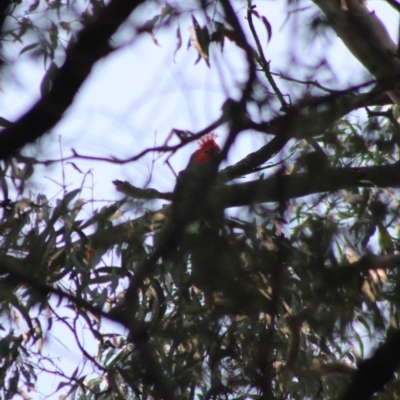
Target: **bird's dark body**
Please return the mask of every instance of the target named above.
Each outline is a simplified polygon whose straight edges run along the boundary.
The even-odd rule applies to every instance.
[[[205,139],[198,150],[192,155],[186,168],[179,173],[173,196],[171,219],[173,224],[187,227],[195,221],[201,221],[198,225],[199,229],[195,234],[183,232],[180,249],[185,253],[190,255],[191,277],[192,283],[203,291],[208,298],[213,297],[213,294],[218,294],[222,300],[218,306],[225,313],[236,313],[240,312],[255,313],[265,309],[266,299],[261,295],[249,274],[243,267],[240,251],[230,240],[230,236],[224,227],[224,210],[217,198],[210,198],[209,194],[215,181],[219,162],[220,151],[212,136],[209,140]]]

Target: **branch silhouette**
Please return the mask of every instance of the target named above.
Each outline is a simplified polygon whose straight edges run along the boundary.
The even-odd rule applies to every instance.
[[[109,44],[109,40],[134,9],[141,4],[144,0],[127,1],[123,0],[116,0],[111,2],[99,12],[98,18],[79,33],[77,41],[67,56],[63,66],[59,68],[57,75],[52,84],[51,90],[14,124],[0,133],[0,160],[8,157],[25,145],[32,142],[40,137],[57,124],[63,114],[70,105],[79,89],[90,73],[93,66],[98,60],[106,56],[113,51]]]

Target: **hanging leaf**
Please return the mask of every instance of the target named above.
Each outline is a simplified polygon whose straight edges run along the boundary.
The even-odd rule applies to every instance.
[[[176,62],[175,59],[176,54],[179,49],[181,48],[182,44],[182,39],[179,25],[176,32],[176,35],[177,41],[175,50],[173,54],[173,59],[174,63]]]
[[[142,31],[146,32],[150,35],[152,39],[154,44],[158,46],[161,46],[160,45],[155,36],[154,31],[155,28],[157,24],[160,24],[164,19],[164,21],[171,17],[172,15],[177,14],[177,10],[169,5],[168,3],[166,6],[165,6],[161,9],[161,13],[157,15],[145,22],[143,26]]]
[[[223,50],[225,38],[229,39],[232,43],[233,42],[239,47],[243,49],[245,48],[245,45],[241,39],[234,30],[226,28],[222,23],[218,22],[215,23],[216,29],[216,30],[211,36],[211,40],[209,41],[214,42],[221,43],[221,51]]]
[[[71,162],[67,162],[66,165],[71,165],[75,170],[81,174],[85,174],[84,173],[75,163]]]
[[[22,54],[31,50],[35,48],[40,45],[40,42],[37,42],[33,43],[22,48],[20,52],[19,51],[19,55],[23,55]]]
[[[220,43],[221,48],[221,52],[223,51],[225,38],[224,32],[224,28],[225,29],[223,24],[219,22],[215,22],[215,26],[216,30],[212,33],[210,42],[211,41],[212,42]]]
[[[267,31],[268,39],[268,43],[270,42],[272,35],[272,27],[266,17],[262,16],[260,16],[258,12],[255,10],[255,6],[254,5],[251,9],[251,13],[256,17],[262,21]]]
[[[57,47],[58,41],[58,29],[56,24],[52,23],[50,30],[48,31],[50,38],[51,44],[51,48],[53,52]]]
[[[35,0],[31,5],[28,10],[29,14],[30,13],[36,10],[38,7],[40,3],[40,0]]]
[[[267,18],[263,16],[262,18],[261,18],[266,28],[268,36],[268,43],[270,42],[272,35],[272,29],[271,25],[267,19]]]
[[[393,254],[394,250],[394,246],[390,235],[386,228],[380,223],[376,226],[378,227],[379,235],[379,243],[382,248],[386,251],[386,254]]]
[[[58,71],[58,65],[53,62],[52,62],[42,80],[40,87],[41,96],[43,97],[51,90],[53,81],[57,75]]]
[[[73,199],[81,190],[82,189],[80,189],[71,190],[71,191],[65,195],[62,201],[63,205],[67,206]]]
[[[60,25],[62,29],[63,29],[69,33],[71,30],[71,28],[70,23],[64,21],[60,21],[59,25]]]
[[[149,20],[144,24],[143,31],[148,33],[151,36],[153,43],[157,45],[158,46],[160,46],[155,36],[153,31],[155,26],[160,19],[161,17],[161,15],[157,15]]]
[[[189,27],[190,39],[190,44],[197,50],[199,54],[198,58],[195,63],[196,65],[202,57],[206,62],[209,68],[210,67],[209,60],[209,50],[210,38],[208,30],[205,25],[202,29],[193,15],[192,18],[193,26]]]
[[[50,209],[48,200],[46,196],[47,195],[39,194],[37,197],[37,205],[39,205],[38,218],[40,220],[45,219],[43,220],[48,221],[50,216]]]

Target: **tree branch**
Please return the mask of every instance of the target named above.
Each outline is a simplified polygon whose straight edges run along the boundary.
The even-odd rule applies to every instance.
[[[368,399],[375,393],[382,389],[394,376],[394,372],[398,368],[400,361],[400,330],[396,330],[390,334],[389,334],[385,342],[375,353],[372,357],[363,361],[354,375],[353,379],[341,400],[356,400]]]
[[[209,196],[213,199],[218,198],[225,208],[234,207],[267,202],[276,202],[283,198],[288,199],[296,198],[322,192],[334,192],[340,190],[358,187],[369,187],[373,186],[382,187],[400,187],[400,163],[396,163],[391,165],[356,168],[329,168],[321,172],[315,171],[284,176],[275,176],[262,180],[257,180],[239,184],[227,185],[215,189]]]
[[[397,46],[390,37],[384,25],[374,12],[370,12],[363,1],[355,0],[336,1],[326,0],[313,0],[316,5],[323,11],[333,28],[353,55],[363,64],[366,69],[380,81],[392,81],[391,89],[388,94],[396,104],[400,105],[400,59],[396,56],[397,52]]]
[[[213,202],[218,201],[222,207],[226,208],[271,202],[278,202],[282,197],[281,191],[283,187],[285,200],[323,192],[331,192],[359,187],[400,187],[400,162],[391,165],[356,168],[341,168],[324,170],[319,174],[313,173],[300,173],[284,176],[274,176],[261,180],[256,180],[238,184],[216,186],[208,196]],[[164,221],[168,209],[164,208],[146,214],[136,219],[114,226],[88,236],[94,248],[107,248],[112,245],[133,240],[136,235],[140,235],[153,230],[155,225],[160,221]],[[85,223],[85,227],[96,224],[98,219],[93,218],[91,224]],[[161,198],[173,196],[171,194],[163,193]],[[50,262],[57,262],[58,254],[57,254]]]
[[[353,168],[329,168],[320,172],[318,171],[306,172],[283,176],[274,176],[261,180],[256,180],[237,184],[218,186],[213,189],[208,197],[213,201],[217,198],[224,208],[279,201],[282,195],[281,190],[285,189],[284,198],[289,199],[296,198],[323,192],[334,192],[340,190],[358,187],[400,187],[400,162],[390,165]],[[167,198],[171,196],[169,193],[162,193],[159,198]],[[165,209],[160,211],[165,214]]]
[[[257,32],[254,26],[253,19],[252,20],[253,12],[253,6],[251,0],[247,0],[247,18],[251,33],[254,39],[255,40],[261,66],[268,81],[279,100],[281,104],[281,109],[284,110],[288,109],[288,105],[284,98],[284,97],[276,83],[271,73],[270,68],[270,63],[266,60],[264,52]]]
[[[362,107],[371,100],[388,89],[388,84],[379,83],[372,88],[369,92],[356,95],[352,94],[352,90],[360,89],[363,86],[369,86],[375,81],[371,81],[356,88],[352,88],[342,92],[335,93],[320,97],[314,97],[303,100],[297,105],[292,108],[286,115],[277,117],[268,122],[258,124],[254,123],[249,127],[258,131],[276,135],[279,134],[284,134],[294,138],[305,138],[314,136],[319,134],[331,126],[334,122],[356,109]]]
[[[53,88],[14,124],[0,133],[0,159],[6,158],[25,145],[37,139],[50,129],[59,121],[66,109],[70,106],[77,91],[90,73],[94,63],[112,51],[108,42],[111,37],[136,7],[145,0],[128,1],[124,0],[113,0],[99,12],[98,18],[86,28],[80,32],[77,42],[73,48],[68,54],[63,66],[59,69],[57,77],[53,80]]]
[[[331,192],[359,187],[400,187],[400,162],[391,165],[356,168],[341,168],[324,170],[320,174],[310,173],[301,173],[284,176],[273,176],[263,180],[257,180],[244,183],[218,186],[212,189],[208,198],[212,200],[214,206],[217,201],[221,207],[226,208],[271,202],[279,202],[283,196],[285,200],[323,192]],[[87,236],[91,247],[100,252],[116,244],[124,242],[129,243],[135,240],[135,238],[159,228],[160,224],[164,224],[168,210],[167,206],[161,209],[147,213],[135,219],[114,226],[110,226],[106,229],[101,229],[92,234]],[[53,268],[63,265],[65,255],[62,248],[58,248],[50,258],[49,262]],[[98,223],[98,216],[76,228],[81,230]],[[379,259],[377,267],[386,268],[383,263],[384,259]],[[367,263],[365,269],[376,268]],[[81,240],[72,243],[73,246],[78,246]],[[165,197],[169,197],[173,194],[164,193]],[[391,259],[385,263],[398,261]],[[56,233],[62,235],[63,229]],[[354,270],[357,264],[352,264]],[[360,262],[366,262],[363,258]],[[283,187],[285,193],[281,192]]]
[[[151,188],[147,188],[143,189],[136,187],[132,185],[126,181],[115,180],[111,183],[113,183],[118,191],[124,194],[133,198],[150,200],[151,199],[162,199],[172,201],[172,193],[165,192],[161,192],[155,189]]]
[[[256,124],[249,121],[251,129],[265,133],[272,134],[276,136],[267,144],[255,152],[248,154],[245,158],[234,165],[226,168],[220,172],[219,176],[220,182],[225,182],[255,172],[257,168],[269,160],[275,155],[279,153],[291,138],[303,138],[312,137],[320,134],[327,129],[337,120],[343,117],[350,112],[366,105],[370,103],[372,99],[376,99],[384,91],[384,87],[378,84],[372,89],[366,93],[355,95],[351,93],[352,88],[345,92],[339,92],[320,97],[314,97],[305,101],[291,108],[286,115],[277,117],[266,123]]]
[[[359,260],[347,266],[347,268],[354,269],[360,271],[365,271],[379,269],[391,269],[400,267],[400,254],[389,254],[391,255],[375,256],[367,256],[363,257]]]
[[[105,317],[115,322],[125,325],[123,320],[105,312],[103,310],[89,302],[70,293],[68,293],[60,289],[46,284],[38,278],[35,277],[27,272],[26,264],[24,259],[22,259],[7,255],[2,255],[0,258],[0,268],[1,274],[10,274],[14,282],[18,284],[28,284],[43,294],[47,293],[49,294],[53,294],[63,299],[66,299],[70,301],[78,307],[85,309],[91,312],[95,315]]]

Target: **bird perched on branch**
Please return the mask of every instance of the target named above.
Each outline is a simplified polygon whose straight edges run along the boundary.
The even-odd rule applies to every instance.
[[[210,190],[214,184],[221,153],[220,148],[216,142],[217,135],[213,133],[203,137],[199,142],[199,149],[193,153],[186,168],[179,173],[177,182],[174,190],[171,211],[171,218],[174,225],[181,224],[185,227],[180,245],[184,252],[190,255],[191,275],[191,280],[193,284],[204,292],[206,299],[211,299],[216,297],[221,299],[219,306],[222,307],[224,313],[257,312],[265,308],[265,301],[248,272],[244,269],[238,242],[224,227],[224,209],[218,198],[209,196]],[[187,228],[197,224],[197,232]]]
[[[179,173],[173,195],[171,215],[176,223],[189,223],[201,218],[202,214],[206,214],[204,202],[209,203],[206,198],[216,176],[221,152],[219,145],[216,142],[217,134],[212,133],[201,138],[199,142],[199,149],[194,152],[190,158],[187,167]]]

